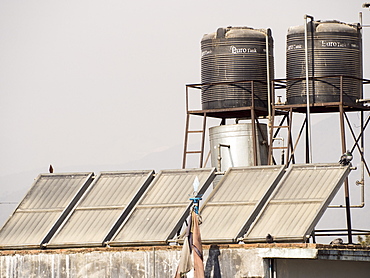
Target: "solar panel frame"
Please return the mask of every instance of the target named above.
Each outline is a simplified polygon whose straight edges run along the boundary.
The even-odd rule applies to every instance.
[[[307,242],[308,239],[319,220],[347,177],[350,172],[350,165],[346,166],[342,166],[336,163],[330,164],[295,164],[290,167],[279,183],[243,239],[244,242],[265,242],[268,233],[273,236],[275,242]],[[309,197],[313,194],[316,194],[316,198]],[[287,196],[291,195],[291,198],[281,198]],[[288,231],[292,231],[290,235]]]
[[[198,169],[162,170],[157,174],[147,190],[142,196],[129,215],[122,224],[119,230],[116,232],[111,241],[107,242],[107,245],[112,246],[158,245],[166,245],[176,234],[181,228],[185,220],[189,213],[192,203],[189,199],[192,195],[194,178],[198,177],[200,182],[198,194],[202,196],[212,182],[215,176],[216,168],[200,168]]]
[[[225,174],[209,196],[201,208],[200,213],[202,216],[203,222],[200,227],[202,235],[202,243],[233,243],[238,242],[255,219],[257,215],[277,185],[279,181],[285,172],[285,166],[253,166],[235,167],[229,168]]]
[[[68,217],[50,240],[50,241],[43,246],[49,248],[72,247],[95,247],[104,246],[106,241],[108,241],[117,230],[146,189],[154,178],[154,170],[133,170],[131,171],[121,171],[101,172],[94,180]]]
[[[40,248],[44,242],[48,241],[71,211],[79,199],[86,190],[92,181],[93,177],[93,172],[85,173],[64,173],[40,174],[35,180],[26,195],[0,230],[0,249],[29,249]]]

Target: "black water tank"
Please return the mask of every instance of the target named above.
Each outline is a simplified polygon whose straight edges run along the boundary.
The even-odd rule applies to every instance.
[[[309,77],[316,77],[315,82],[309,81],[310,103],[317,103],[340,102],[340,79],[338,76],[348,76],[343,78],[343,102],[348,103],[355,103],[357,99],[362,98],[362,81],[354,78],[362,78],[362,42],[360,26],[348,24],[337,21],[316,21],[307,23],[308,37],[308,48]],[[306,88],[305,39],[304,26],[289,27],[287,38],[287,104],[307,104]],[[337,76],[328,78],[319,78],[326,76]],[[297,78],[299,80],[288,80]]]
[[[245,27],[229,27],[225,28],[219,28],[216,32],[204,35],[201,41],[201,80],[202,84],[206,83],[229,82],[248,80],[256,81],[254,85],[255,105],[261,107],[267,107],[267,68],[266,45],[266,36],[268,37],[269,45],[269,65],[270,79],[274,79],[273,46],[273,41],[270,29],[256,29]],[[216,109],[251,106],[251,83],[241,83],[230,85],[202,85],[202,109]]]

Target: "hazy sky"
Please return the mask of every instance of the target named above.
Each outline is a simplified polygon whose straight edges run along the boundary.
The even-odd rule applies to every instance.
[[[185,83],[200,83],[200,41],[204,33],[214,32],[218,27],[235,26],[247,26],[255,28],[271,28],[274,40],[275,78],[285,78],[285,46],[287,29],[291,26],[302,25],[304,13],[322,20],[336,19],[345,22],[358,22],[358,12],[363,11],[364,24],[370,24],[370,11],[362,8],[363,0],[325,0],[295,1],[291,0],[243,1],[238,0],[218,1],[201,0],[173,1],[166,0],[150,1],[97,1],[93,0],[85,1],[8,1],[0,0],[0,179],[24,172],[32,172],[32,178],[40,172],[46,172],[50,163],[58,171],[85,171],[88,165],[93,170],[101,165],[112,165],[112,169],[98,170],[117,170],[116,166],[139,160],[148,155],[173,148],[180,150],[172,154],[176,163],[171,168],[181,168],[182,150],[174,147],[183,145],[185,118]],[[370,28],[364,29],[364,78],[370,78],[369,58],[365,56],[370,48]],[[3,189],[11,190],[11,182],[0,184]],[[370,98],[369,87],[366,94]]]
[[[163,1],[0,1],[0,131],[0,176],[36,169],[47,169],[51,162],[57,170],[65,167],[79,172],[79,165],[95,165],[118,164],[138,159],[152,152],[163,150],[183,143],[185,116],[185,84],[200,82],[200,41],[203,35],[225,26],[248,26],[256,28],[271,28],[275,42],[275,65],[276,77],[285,78],[285,40],[288,27],[303,24],[303,15],[307,13],[318,19],[335,19],[346,22],[358,22],[358,12],[363,10],[365,23],[370,23],[370,11],[361,8],[363,1],[309,1],[305,4],[300,1]],[[174,168],[181,167],[181,152],[179,162]],[[365,67],[365,76],[370,70]]]

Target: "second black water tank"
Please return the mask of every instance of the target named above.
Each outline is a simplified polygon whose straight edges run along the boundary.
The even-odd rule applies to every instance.
[[[309,81],[310,103],[317,103],[340,102],[340,94],[341,82],[339,76],[343,76],[342,78],[343,102],[355,103],[357,98],[362,98],[362,77],[362,44],[360,28],[358,25],[344,23],[337,21],[314,21],[307,24],[308,34],[308,61],[309,77],[316,77],[315,82]],[[289,28],[287,36],[287,104],[307,104],[306,88],[305,37],[304,26],[297,26]],[[320,78],[326,76],[336,76],[328,78]]]
[[[267,107],[267,68],[266,45],[266,36],[268,37],[269,47],[269,64],[270,79],[273,79],[274,70],[273,57],[273,41],[270,30],[247,28],[249,27],[228,27],[226,28],[219,28],[216,32],[204,35],[201,42],[201,80],[202,84],[207,83],[230,82],[246,80],[251,80],[255,81],[253,87],[255,99],[255,105],[261,107]],[[206,85],[202,86],[202,109],[216,109],[251,106],[251,94],[252,88],[251,83],[224,85]]]

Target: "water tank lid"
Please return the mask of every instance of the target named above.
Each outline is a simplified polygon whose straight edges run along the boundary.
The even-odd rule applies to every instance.
[[[351,24],[345,23],[335,20],[327,20],[323,21],[319,20],[314,22],[315,24],[315,31],[318,32],[340,32],[353,33],[357,33],[358,28],[359,28],[357,24]],[[288,35],[295,34],[299,34],[304,33],[304,25],[299,25],[301,26],[293,26],[288,28]]]
[[[316,32],[340,32],[353,33],[357,33],[357,26],[333,20],[331,21],[323,21],[318,24],[316,28]]]
[[[205,34],[202,39],[202,41],[207,40],[209,40],[219,38],[228,38],[226,39],[235,38],[246,38],[250,37],[257,38],[259,37],[264,38],[267,33],[270,37],[271,35],[271,30],[269,29],[256,29],[249,27],[232,27],[230,26],[226,28],[220,28],[215,32],[209,34]]]

